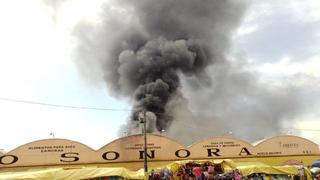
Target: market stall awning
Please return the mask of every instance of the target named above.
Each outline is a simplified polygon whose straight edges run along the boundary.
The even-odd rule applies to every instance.
[[[26,180],[30,179],[49,180],[76,180],[94,178],[98,177],[113,176],[118,176],[127,178],[132,179],[144,179],[144,173],[142,170],[136,171],[131,171],[127,169],[123,168],[115,168],[95,167],[97,168],[91,167],[85,167],[81,168],[56,168],[30,169],[26,169],[22,171],[9,171],[0,173],[0,179],[7,180]]]

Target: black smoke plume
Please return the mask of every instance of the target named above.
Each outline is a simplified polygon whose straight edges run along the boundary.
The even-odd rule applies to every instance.
[[[180,97],[181,82],[180,75],[196,78],[201,82],[208,82],[206,79],[210,79],[206,72],[208,66],[215,63],[224,62],[229,46],[231,34],[239,23],[245,8],[245,3],[234,0],[140,0],[130,1],[123,0],[115,3],[113,7],[106,6],[102,16],[104,20],[97,29],[82,24],[78,27],[76,32],[82,41],[79,47],[79,56],[82,61],[82,70],[90,74],[87,64],[99,66],[105,81],[110,90],[115,96],[128,97],[133,100],[133,112],[131,118],[130,132],[137,127],[138,112],[147,111],[153,112],[156,116],[156,129],[160,131],[167,128],[175,118],[168,105],[171,100]],[[92,34],[99,34],[99,36],[92,36]]]
[[[148,118],[147,128],[149,132],[156,132],[164,129],[166,135],[188,145],[202,138],[217,135],[231,135],[251,141],[277,135],[283,133],[283,126],[292,127],[295,121],[303,122],[304,114],[314,114],[319,106],[319,78],[311,77],[306,74],[298,74],[275,79],[256,71],[256,60],[248,62],[245,54],[237,54],[233,51],[237,48],[237,37],[233,33],[238,26],[247,7],[247,2],[236,0],[119,0],[113,1],[109,0],[102,8],[102,13],[98,21],[82,22],[74,29],[78,42],[76,57],[76,61],[82,76],[93,82],[105,82],[111,95],[128,100],[133,106],[133,112],[128,123],[121,130],[125,134],[139,133],[139,124],[137,114],[146,109]],[[258,11],[262,9],[249,8],[248,18],[251,11]],[[285,40],[280,38],[274,42]]]
[[[175,95],[180,85],[180,81],[178,75],[179,72],[189,75],[196,75],[201,72],[210,62],[211,56],[207,46],[199,40],[190,39],[186,40],[170,40],[160,37],[161,38],[149,40],[145,45],[140,47],[137,51],[129,50],[125,50],[120,53],[119,58],[120,65],[118,69],[121,83],[125,83],[134,89],[135,107],[134,106],[135,111],[132,119],[135,120],[138,113],[144,111],[150,111],[156,114],[157,119],[156,126],[158,130],[166,129],[168,124],[172,120],[166,109],[168,101]]]

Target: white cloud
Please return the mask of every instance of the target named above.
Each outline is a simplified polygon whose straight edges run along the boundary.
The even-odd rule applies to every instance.
[[[300,21],[307,22],[312,22],[319,21],[320,19],[320,1],[318,0],[312,0],[296,1],[288,0],[287,5],[287,9],[290,10],[291,10],[292,14],[293,17],[299,19]]]
[[[252,33],[258,29],[258,25],[257,24],[253,25],[241,26],[242,27],[238,28],[237,33],[238,36],[248,35]]]
[[[304,61],[294,62],[292,62],[290,57],[289,56],[285,56],[281,59],[280,60],[273,63],[264,63],[257,65],[257,70],[262,73],[264,74],[268,74],[284,76],[289,76],[297,74],[305,74],[310,76],[319,77],[320,77],[320,70],[319,72],[320,66],[320,55],[316,55],[311,57]]]
[[[260,18],[272,15],[273,11],[274,13],[273,7],[270,3],[263,1],[259,2],[252,2],[249,7],[248,12],[246,14],[244,21],[244,23],[248,23],[257,21]]]
[[[108,1],[104,0],[96,0],[94,3],[90,1],[84,0],[69,0],[64,3],[58,8],[56,9],[52,9],[52,15],[55,19],[58,26],[60,26],[64,29],[73,28],[74,25],[80,21],[90,21],[91,23],[98,22],[100,18],[98,17],[101,15],[102,5],[108,3]]]
[[[309,114],[311,115],[307,115],[304,117],[300,117],[300,119],[296,119],[294,124],[292,124],[292,130],[295,134],[296,135],[304,137],[316,143],[320,144],[319,135],[320,137],[320,130],[319,113],[318,115],[314,114]]]
[[[268,16],[272,14],[272,7],[269,5],[271,4],[263,3],[254,3],[250,5],[248,10],[247,13],[246,13],[242,23],[238,29],[236,35],[239,36],[247,35],[252,33],[258,30],[259,26],[259,22],[258,22],[260,18]],[[258,9],[259,9],[259,11],[255,10]]]

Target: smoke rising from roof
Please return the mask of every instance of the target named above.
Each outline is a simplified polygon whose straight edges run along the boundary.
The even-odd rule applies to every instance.
[[[235,62],[227,61],[224,63],[216,64],[208,69],[211,78],[209,87],[204,87],[192,78],[182,78],[182,89],[185,99],[176,102],[175,108],[173,109],[176,120],[168,130],[168,134],[186,144],[194,142],[200,138],[204,138],[221,135],[241,137],[249,141],[254,141],[283,133],[282,125],[287,122],[292,123],[292,119],[298,116],[304,109],[304,95],[300,93],[305,91],[307,87],[297,87],[284,82],[280,85],[273,85],[259,80],[259,74],[247,70],[250,64],[240,64]]]
[[[246,4],[242,1],[230,0],[219,1],[215,0],[196,1],[192,0],[137,0],[133,1],[123,0],[115,2],[112,6],[105,6],[100,23],[95,25],[84,22],[77,27],[75,32],[79,40],[77,59],[80,71],[91,79],[102,76],[112,95],[121,98],[127,98],[132,102],[134,111],[126,127],[129,134],[138,132],[139,124],[137,116],[143,110],[155,113],[155,128],[149,128],[148,132],[166,130],[167,135],[188,144],[200,138],[216,135],[225,135],[231,131],[238,136],[251,140],[279,133],[280,122],[297,114],[301,109],[298,99],[299,89],[282,86],[275,87],[258,81],[257,74],[247,71],[247,63],[242,59],[233,62],[228,58],[232,34],[239,24],[246,8]],[[261,131],[262,126],[266,131]]]
[[[125,27],[123,31],[110,31],[108,36],[101,34],[99,39],[94,41],[109,41],[113,43],[98,46],[90,47],[91,43],[101,43],[83,41],[80,48],[88,49],[99,47],[89,54],[96,57],[90,58],[90,61],[100,60],[103,65],[102,73],[107,84],[111,91],[119,96],[133,96],[134,112],[131,117],[132,121],[137,120],[137,114],[143,110],[150,111],[156,114],[156,126],[158,131],[167,129],[173,119],[167,107],[168,103],[176,94],[181,86],[179,74],[200,79],[207,76],[205,70],[210,64],[224,60],[225,52],[228,50],[230,34],[238,24],[244,9],[244,4],[233,1],[211,1],[211,0],[196,2],[191,0],[172,0],[158,1],[141,0],[137,1],[120,1],[119,6],[125,8],[125,12],[130,14],[135,21],[129,22],[117,21],[111,18],[106,21],[102,28],[108,29],[109,23],[114,24],[120,28]],[[107,57],[100,58],[100,54],[107,54]],[[78,34],[85,40],[84,34]],[[108,39],[111,35],[114,38]]]

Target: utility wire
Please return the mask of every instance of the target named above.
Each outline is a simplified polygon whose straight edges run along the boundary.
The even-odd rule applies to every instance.
[[[39,102],[22,100],[16,99],[6,98],[0,97],[0,100],[14,102],[19,103],[23,103],[30,104],[47,106],[63,108],[83,109],[91,110],[110,111],[126,111],[130,112],[131,111],[135,111],[135,109],[120,109],[106,108],[94,107],[78,106],[62,105],[56,104],[52,104]],[[295,128],[280,128],[283,129],[289,130],[308,131],[313,131],[320,132],[320,129],[313,129]],[[161,113],[156,113],[154,114],[167,116],[169,117],[173,117],[172,116]],[[188,127],[194,127],[184,124],[183,125],[183,126]],[[211,127],[206,127],[209,128]]]
[[[49,106],[63,108],[83,109],[93,110],[110,111],[132,111],[134,110],[126,109],[121,109],[105,108],[95,107],[77,106],[64,105],[54,104],[44,103],[40,102],[30,101],[22,100],[7,98],[0,97],[0,100],[8,101],[12,102],[21,103],[31,104],[38,105]]]
[[[137,109],[119,109],[107,108],[93,107],[81,106],[77,106],[63,105],[47,103],[31,101],[22,100],[9,98],[0,97],[0,100],[13,102],[18,103],[22,103],[38,105],[49,106],[63,108],[83,109],[93,110],[110,111],[125,111],[129,112],[133,111],[137,111]],[[158,113],[154,112],[154,114],[159,115],[165,116],[168,117],[173,117],[170,115],[168,115],[164,113]]]
[[[305,131],[320,131],[320,129],[312,129],[298,128],[283,128],[281,129],[292,130]]]

